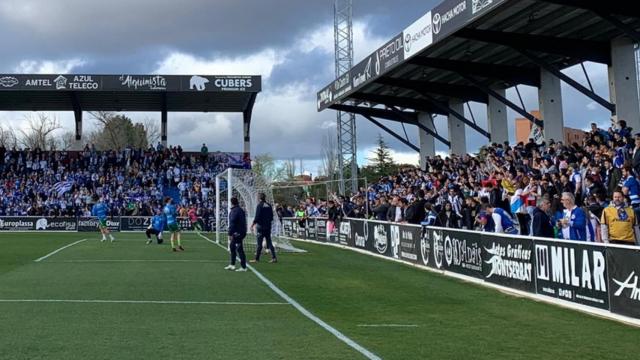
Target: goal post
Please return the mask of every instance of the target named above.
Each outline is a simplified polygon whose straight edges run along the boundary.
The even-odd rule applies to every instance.
[[[236,197],[239,201],[240,206],[244,209],[247,216],[247,226],[249,227],[253,220],[258,203],[258,195],[263,192],[266,197],[266,201],[274,206],[273,217],[273,224],[271,233],[274,246],[276,247],[277,251],[290,252],[305,252],[293,246],[289,240],[281,236],[282,232],[282,226],[275,210],[273,193],[270,185],[260,176],[250,170],[244,169],[239,169],[229,168],[216,176],[215,181],[216,190],[215,217],[216,224],[215,229],[217,243],[228,245],[229,241],[227,236],[229,215],[231,198]],[[245,249],[248,254],[255,253],[256,245],[255,236],[251,234],[250,229],[248,229],[248,234],[243,243]]]

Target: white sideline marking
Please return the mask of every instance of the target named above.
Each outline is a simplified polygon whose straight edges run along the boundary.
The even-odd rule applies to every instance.
[[[288,303],[294,307],[305,316],[316,323],[352,348],[364,355],[367,359],[374,360],[381,360],[381,358],[349,338],[338,330],[334,328],[307,310],[277,287],[269,280],[254,268],[247,264],[247,267],[263,282]],[[199,234],[204,239],[220,247],[225,250],[227,250],[225,247],[210,239],[204,236]]]
[[[246,305],[251,306],[274,305],[290,305],[285,302],[230,302],[208,301],[168,301],[146,300],[85,300],[63,299],[0,299],[0,303],[107,303],[130,304],[184,304],[207,305]]]
[[[414,328],[419,327],[419,325],[407,324],[359,324],[358,327],[407,327]]]
[[[174,260],[166,259],[168,260],[150,259],[145,260],[143,259],[133,259],[129,260],[125,259],[120,260],[120,259],[87,259],[83,260],[72,260],[50,261],[57,263],[89,263],[112,262],[168,262],[191,263],[224,263],[229,262],[226,260]]]
[[[63,250],[70,247],[82,242],[89,240],[87,239],[82,239],[62,247],[46,255],[35,260],[33,261],[35,262],[39,262]]]

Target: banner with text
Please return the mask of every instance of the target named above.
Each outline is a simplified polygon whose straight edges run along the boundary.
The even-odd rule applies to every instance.
[[[612,247],[607,249],[607,266],[609,278],[610,306],[612,312],[640,319],[640,249],[634,249],[616,248]]]
[[[607,288],[606,247],[570,242],[546,241],[538,239],[534,240],[537,286],[536,293],[603,309],[609,309],[608,293]]]

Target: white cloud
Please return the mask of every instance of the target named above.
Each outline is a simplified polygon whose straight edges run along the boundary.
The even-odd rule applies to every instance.
[[[14,68],[14,72],[18,73],[33,74],[66,74],[77,68],[88,64],[85,60],[78,58],[71,58],[73,59],[57,60],[23,60]]]
[[[586,108],[591,111],[593,111],[597,110],[599,105],[594,101],[592,101],[586,105]]]
[[[274,49],[267,49],[260,52],[244,57],[219,57],[203,58],[188,54],[176,52],[171,54],[166,58],[159,62],[155,72],[162,74],[205,74],[228,75],[262,75],[264,79],[268,79],[276,66],[281,64],[286,60],[286,55],[281,52]]]

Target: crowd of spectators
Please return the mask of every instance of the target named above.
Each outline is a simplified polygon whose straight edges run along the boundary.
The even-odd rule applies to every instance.
[[[349,198],[342,196],[320,201],[309,199],[297,209],[279,207],[279,215],[315,216],[366,218],[403,223],[424,224],[443,227],[589,241],[615,241],[607,232],[609,222],[603,214],[606,207],[617,207],[619,216],[613,220],[616,226],[623,221],[636,231],[640,206],[640,184],[636,178],[640,175],[640,133],[634,135],[623,119],[614,127],[604,130],[593,123],[582,144],[568,144],[552,140],[547,143],[537,144],[531,138],[528,143],[508,144],[492,144],[486,147],[476,156],[469,155],[428,158],[424,168],[406,168],[391,176],[385,176]],[[633,239],[624,239],[622,243],[632,243],[639,238],[633,234]],[[616,193],[621,201],[614,202]]]
[[[94,194],[102,198],[108,206],[110,216],[152,216],[155,208],[159,207],[167,189],[172,189],[179,198],[181,215],[185,216],[189,208],[195,207],[200,217],[207,218],[214,213],[215,201],[215,175],[227,169],[234,154],[220,153],[209,153],[204,143],[200,153],[187,153],[179,146],[166,148],[159,144],[147,149],[126,148],[119,151],[97,151],[95,147],[87,145],[82,151],[43,151],[39,149],[6,149],[0,145],[0,216],[89,216]]]

